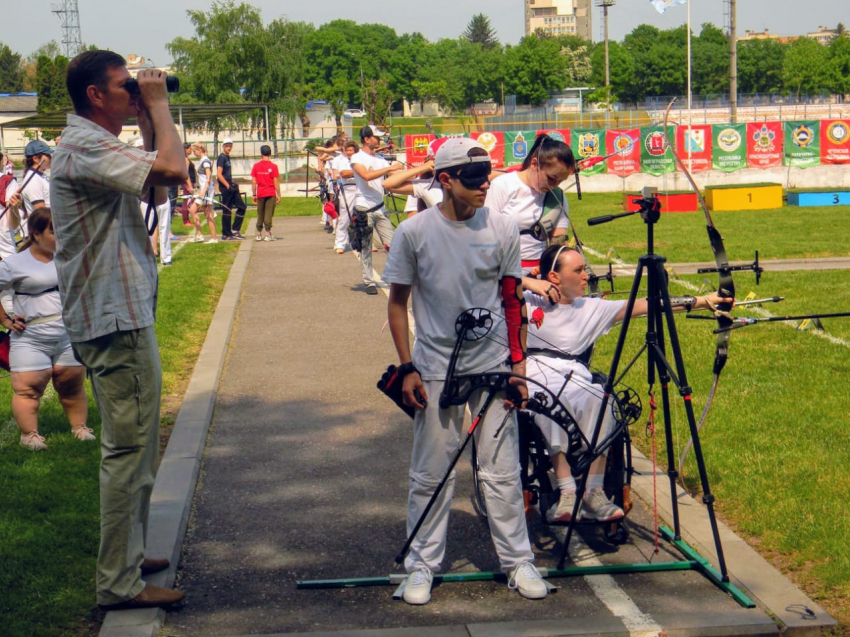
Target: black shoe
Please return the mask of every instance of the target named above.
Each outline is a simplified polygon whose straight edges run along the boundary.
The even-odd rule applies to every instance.
[[[378,293],[376,286],[372,285],[366,287],[366,294],[371,295],[377,295]]]
[[[232,238],[238,240],[244,240],[245,238],[241,233],[237,232],[233,232]]]

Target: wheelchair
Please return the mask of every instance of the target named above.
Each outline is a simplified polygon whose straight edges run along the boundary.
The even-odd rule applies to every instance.
[[[548,521],[548,512],[551,506],[559,500],[560,494],[552,469],[544,436],[534,421],[534,413],[527,411],[517,411],[519,449],[522,486],[526,518],[529,523],[538,511],[544,524],[554,526],[565,526],[572,524],[577,528],[601,528],[603,537],[610,545],[623,545],[629,537],[625,521],[633,507],[630,493],[633,470],[629,426],[640,418],[642,407],[639,396],[630,388],[624,386],[614,397],[616,418],[623,425],[607,449],[604,489],[606,496],[624,511],[624,517],[618,521],[606,522],[580,519],[574,522]],[[474,483],[473,505],[479,515],[486,519],[486,504],[480,481],[477,453],[473,439],[471,458]],[[593,384],[604,384],[606,376],[599,372],[593,372]]]

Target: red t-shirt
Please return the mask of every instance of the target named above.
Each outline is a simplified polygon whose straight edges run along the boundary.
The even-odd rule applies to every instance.
[[[275,183],[275,179],[279,177],[279,172],[277,166],[272,162],[268,160],[261,160],[252,167],[251,175],[253,179],[256,179],[258,185],[257,190],[257,197],[271,197],[276,196]]]

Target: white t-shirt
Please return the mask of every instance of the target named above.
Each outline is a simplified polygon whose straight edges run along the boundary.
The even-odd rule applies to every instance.
[[[549,349],[575,355],[579,355],[592,346],[599,337],[607,333],[615,324],[615,318],[625,305],[627,301],[611,301],[598,298],[582,297],[569,304],[552,304],[547,300],[529,291],[525,291],[526,307],[529,319],[527,345],[529,349]],[[565,373],[572,371],[577,375],[589,381],[591,377],[590,373],[581,362],[549,357],[543,357],[544,363]],[[544,315],[539,329],[534,322],[535,314],[539,310]],[[531,352],[530,359],[535,357]]]
[[[384,199],[384,190],[382,185],[384,180],[384,176],[368,181],[364,181],[355,171],[354,178],[357,187],[357,191],[352,205],[371,208],[383,203]],[[369,154],[363,151],[359,151],[352,156],[350,163],[352,167],[356,164],[360,164],[368,171],[373,171],[388,167],[391,164],[381,157]]]
[[[510,215],[516,222],[521,231],[530,228],[543,216],[545,193],[539,193],[533,190],[521,180],[518,173],[511,173],[494,180],[487,193],[485,205],[493,210]],[[533,261],[540,259],[547,246],[546,241],[538,241],[530,235],[521,235],[521,250],[522,260]],[[568,209],[568,203],[564,200],[562,214],[557,218],[554,228],[569,228]]]
[[[351,163],[347,157],[343,154],[340,154],[333,159],[331,163],[333,170],[335,170],[339,173],[346,171],[351,170]],[[356,185],[355,179],[353,177],[347,178],[342,177],[340,173],[340,179],[347,191],[352,190]]]
[[[25,211],[27,216],[33,213],[35,203],[43,202],[48,207],[50,207],[50,200],[49,181],[43,174],[30,170],[24,173],[22,184],[27,183],[21,194]]]
[[[423,179],[421,180],[414,180],[413,185],[414,197],[423,200],[426,204],[427,207],[433,207],[443,202],[443,192],[441,187],[429,188],[429,184],[431,183],[431,179]]]
[[[199,191],[202,197],[210,197],[214,194],[215,182],[216,181],[214,168],[211,159],[205,155],[200,158],[197,168],[198,184]],[[208,168],[210,171],[210,176],[208,179],[206,171]]]
[[[5,259],[17,252],[13,234],[10,228],[10,219],[6,207],[0,204],[0,234],[0,258]],[[5,200],[8,201],[10,197],[14,195],[17,190],[17,181],[13,179],[8,184],[5,195]]]
[[[519,237],[516,225],[509,217],[480,208],[471,219],[460,222],[450,221],[436,208],[429,208],[400,224],[395,234],[382,278],[387,282],[412,286],[412,307],[415,324],[415,342],[412,357],[424,380],[438,380],[444,378],[456,337],[455,322],[461,313],[472,308],[485,308],[491,310],[494,323],[492,337],[464,343],[457,367],[457,374],[476,373],[491,369],[506,361],[509,355],[507,330],[504,321],[500,283],[505,276],[520,277]]]
[[[62,308],[58,286],[58,278],[55,261],[44,263],[34,258],[29,249],[0,260],[0,289],[10,289],[15,291],[14,300],[14,312],[23,316],[27,322],[40,317],[61,314]]]

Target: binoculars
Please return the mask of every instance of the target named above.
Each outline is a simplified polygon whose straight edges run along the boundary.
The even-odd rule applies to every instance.
[[[175,76],[170,75],[166,77],[166,90],[170,93],[176,93],[179,89],[179,79]],[[140,92],[138,81],[131,78],[124,83],[124,88],[132,95],[138,95]]]

